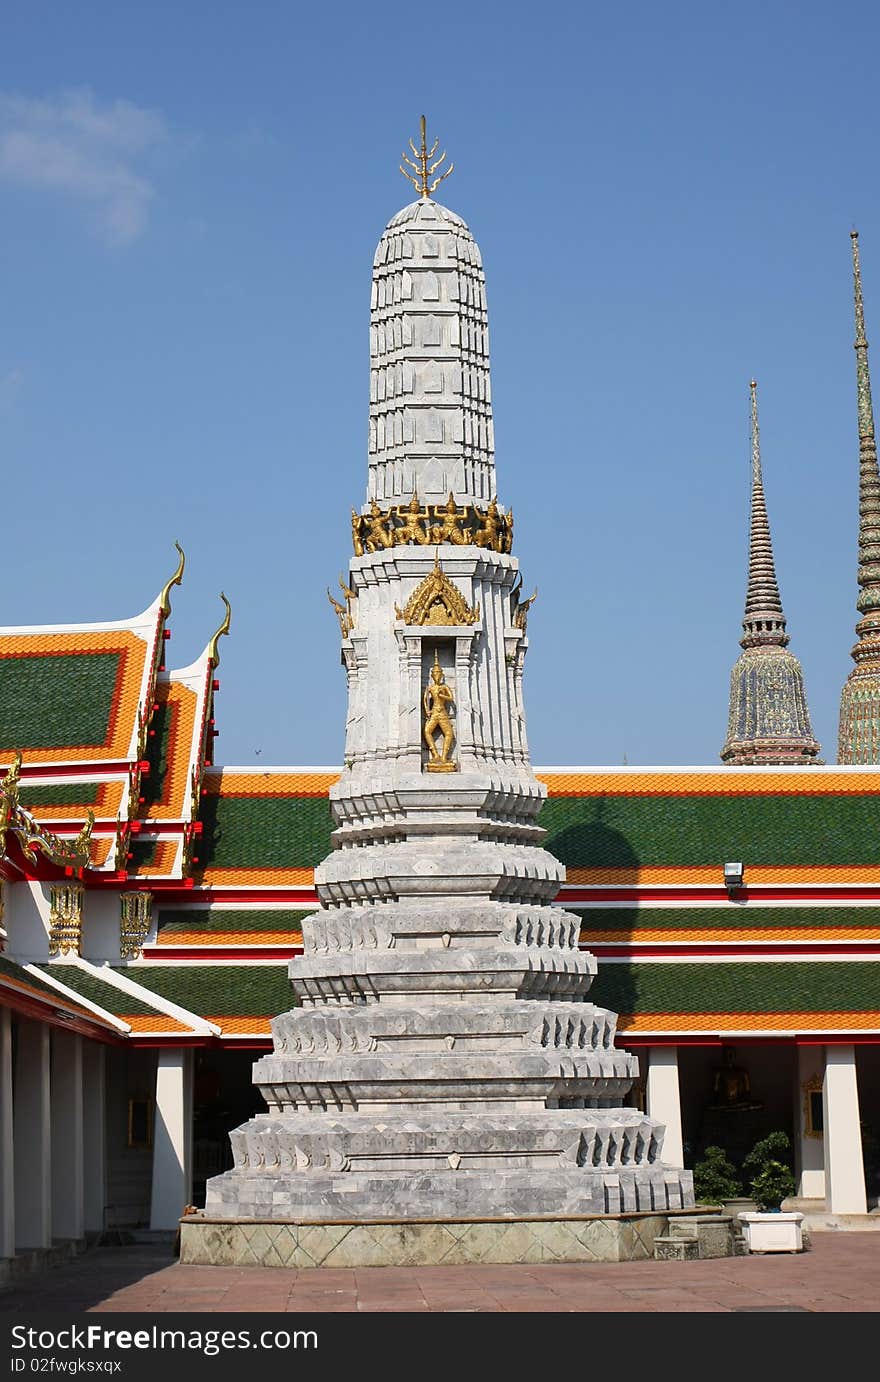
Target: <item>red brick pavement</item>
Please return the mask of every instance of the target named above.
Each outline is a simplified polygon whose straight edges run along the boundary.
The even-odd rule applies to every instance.
[[[458,1267],[291,1270],[183,1265],[171,1258],[169,1248],[153,1245],[94,1249],[75,1260],[25,1279],[0,1293],[0,1313],[73,1312],[402,1312],[749,1312],[753,1311],[876,1312],[880,1309],[880,1233],[829,1233],[815,1234],[810,1252],[682,1263],[654,1262],[607,1264],[493,1265]]]

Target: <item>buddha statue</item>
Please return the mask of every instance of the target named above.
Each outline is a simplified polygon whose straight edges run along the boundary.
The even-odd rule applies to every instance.
[[[747,1070],[736,1063],[736,1052],[733,1046],[725,1046],[722,1051],[722,1063],[715,1068],[713,1076],[713,1101],[710,1107],[718,1109],[733,1110],[752,1110],[762,1107],[760,1102],[752,1098],[750,1078]]]

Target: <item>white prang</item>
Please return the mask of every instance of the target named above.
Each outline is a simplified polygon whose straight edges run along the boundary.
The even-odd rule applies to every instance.
[[[527,607],[520,604],[517,558],[479,545],[412,543],[351,558],[341,647],[349,688],[344,771],[330,794],[335,826],[332,852],[314,872],[321,911],[303,922],[303,954],[289,969],[298,1006],[273,1020],[274,1050],[253,1071],[269,1110],[231,1134],[235,1168],[208,1183],[206,1213],[224,1218],[343,1220],[591,1215],[676,1208],[694,1203],[690,1173],[661,1163],[663,1126],[624,1102],[637,1073],[637,1061],[614,1045],[616,1016],[587,1001],[597,962],[579,947],[580,918],[554,906],[566,870],[542,845],[545,832],[536,822],[546,794],[530,765],[522,693]],[[477,248],[460,218],[425,199],[399,213],[382,235],[374,273],[370,497],[387,511],[417,491],[420,506],[445,504],[448,494],[486,514],[494,489],[484,286]],[[426,741],[426,687],[440,669],[450,694],[454,743],[432,753]],[[439,583],[447,598],[435,615],[462,622],[406,623],[407,603],[425,579]]]

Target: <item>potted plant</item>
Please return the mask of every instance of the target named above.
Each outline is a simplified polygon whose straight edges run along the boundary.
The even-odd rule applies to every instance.
[[[799,1213],[784,1213],[781,1209],[783,1200],[794,1193],[796,1186],[788,1161],[790,1142],[785,1132],[777,1131],[758,1142],[743,1162],[743,1171],[758,1209],[757,1213],[741,1212],[738,1216],[743,1225],[744,1235],[750,1252],[797,1252],[803,1249],[802,1225],[803,1215]]]

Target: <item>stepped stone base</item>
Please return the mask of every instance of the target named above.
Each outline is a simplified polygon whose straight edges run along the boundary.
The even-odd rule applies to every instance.
[[[378,1118],[358,1114],[259,1116],[231,1134],[236,1167],[207,1182],[206,1214],[226,1219],[311,1220],[527,1219],[542,1211],[558,1216],[615,1214],[686,1209],[693,1201],[691,1172],[663,1166],[659,1159],[660,1129],[636,1109],[545,1109],[538,1113],[509,1111],[503,1115],[429,1114]]]
[[[221,1218],[203,1214],[181,1220],[180,1261],[189,1264],[236,1266],[273,1266],[290,1268],[441,1265],[628,1261],[652,1259],[655,1241],[667,1226],[667,1216],[657,1214],[505,1219],[472,1219],[334,1222],[319,1223]]]
[[[216,1213],[259,1218],[267,1222],[293,1218],[363,1220],[385,1217],[412,1219],[480,1214],[519,1219],[541,1206],[556,1205],[559,1213],[584,1215],[686,1208],[689,1184],[680,1173],[660,1167],[653,1171],[637,1169],[616,1173],[548,1169],[542,1172],[501,1170],[493,1172],[427,1172],[417,1176],[358,1173],[266,1176],[265,1172],[249,1176],[229,1172],[210,1181],[207,1214]]]

